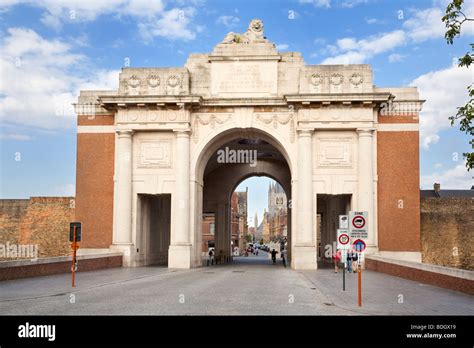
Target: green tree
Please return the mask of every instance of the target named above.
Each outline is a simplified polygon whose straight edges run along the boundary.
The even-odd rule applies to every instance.
[[[464,0],[454,0],[446,7],[446,12],[442,19],[447,29],[445,36],[448,44],[453,44],[455,37],[458,37],[461,33],[461,29],[463,24],[474,21],[474,18],[469,18],[462,12],[463,8]],[[467,88],[469,99],[465,105],[457,108],[457,114],[449,117],[452,127],[458,120],[460,130],[471,136],[469,143],[474,150],[474,127],[473,123],[474,107],[474,85],[472,84]],[[458,62],[458,66],[468,68],[473,63],[474,57],[474,44],[470,43],[471,51],[466,53],[464,56],[459,58]],[[463,153],[464,158],[466,158],[466,166],[470,171],[474,166],[474,152]]]

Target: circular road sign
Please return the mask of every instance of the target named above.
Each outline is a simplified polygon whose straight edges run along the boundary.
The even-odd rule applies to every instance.
[[[363,228],[365,226],[366,222],[364,217],[360,215],[355,215],[352,221],[352,226],[353,224],[354,228],[359,229]]]
[[[338,239],[338,240],[341,245],[347,245],[349,243],[350,239],[349,235],[347,234],[341,234]]]
[[[353,246],[354,250],[356,250],[358,252],[363,252],[366,248],[366,244],[363,240],[359,239],[358,238],[355,242],[354,240]]]

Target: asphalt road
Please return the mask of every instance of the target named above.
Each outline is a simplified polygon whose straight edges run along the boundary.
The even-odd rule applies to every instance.
[[[302,272],[284,268],[280,258],[275,266],[264,252],[257,256],[234,258],[234,263],[188,270],[172,270],[162,267],[121,268],[79,273],[76,278],[77,288],[71,289],[69,274],[41,277],[0,282],[0,313],[18,315],[75,315],[79,314],[102,315],[312,315],[416,314],[445,314],[474,315],[471,296],[369,271],[363,273],[363,308],[357,308],[356,275],[347,275],[347,291],[342,291],[342,274],[336,274],[330,269]]]

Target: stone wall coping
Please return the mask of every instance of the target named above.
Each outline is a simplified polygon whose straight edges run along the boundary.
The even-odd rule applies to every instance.
[[[370,259],[376,261],[384,262],[398,265],[422,270],[435,273],[442,274],[454,277],[459,278],[470,280],[474,280],[474,271],[472,271],[436,265],[402,260],[398,260],[391,258],[384,257],[379,255],[367,255],[365,259]]]
[[[366,93],[362,92],[360,93],[319,93],[307,94],[285,95],[286,100],[289,102],[317,102],[332,101],[336,102],[351,101],[360,101],[381,102],[388,101],[391,94],[386,92],[380,93],[376,92],[372,93]]]
[[[70,255],[68,256],[63,256],[43,258],[39,258],[35,261],[30,259],[26,259],[7,261],[0,261],[0,269],[3,268],[39,265],[40,264],[58,263],[65,262],[72,262],[72,256]],[[81,260],[101,258],[123,256],[123,254],[119,252],[114,252],[112,253],[89,254],[87,255],[77,255],[77,259],[80,261]]]

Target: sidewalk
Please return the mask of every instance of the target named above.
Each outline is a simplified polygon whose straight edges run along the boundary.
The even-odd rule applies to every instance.
[[[357,314],[372,315],[474,315],[474,298],[467,294],[436,287],[401,278],[367,270],[362,271],[362,307],[358,307],[357,298],[357,273],[346,273],[346,291],[342,291],[343,280],[342,269],[336,274],[333,269],[319,269],[315,271],[307,271],[301,272],[314,286],[326,296],[329,302],[336,306]]]

